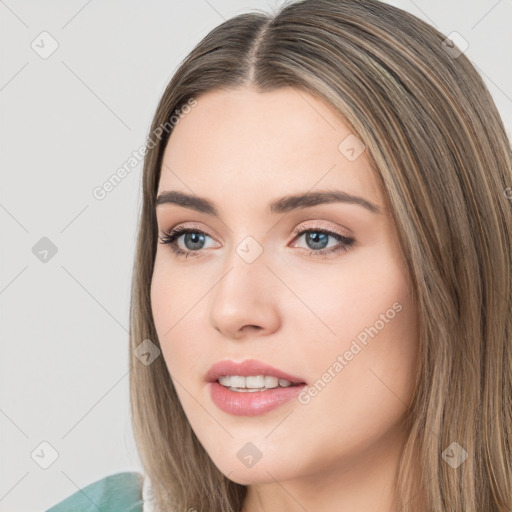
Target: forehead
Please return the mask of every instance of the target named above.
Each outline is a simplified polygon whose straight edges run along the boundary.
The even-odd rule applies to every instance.
[[[178,122],[171,135],[164,154],[159,191],[174,189],[215,197],[221,202],[226,201],[223,192],[236,190],[240,201],[285,194],[318,188],[341,188],[349,193],[363,193],[372,202],[383,203],[364,149],[356,159],[346,157],[352,145],[358,153],[364,148],[339,113],[322,99],[297,88],[286,87],[262,93],[243,87],[237,89],[210,91],[197,97],[197,105]]]

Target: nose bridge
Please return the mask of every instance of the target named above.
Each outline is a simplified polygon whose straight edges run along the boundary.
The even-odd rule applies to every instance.
[[[241,302],[254,301],[260,293],[264,291],[270,285],[269,280],[271,273],[267,267],[268,260],[267,254],[262,245],[253,236],[249,235],[243,238],[238,244],[233,246],[226,257],[224,277],[218,285],[217,295],[222,295],[224,300],[231,300],[231,298]]]
[[[262,245],[253,237],[248,235],[235,245],[226,257],[223,276],[218,283],[212,296],[211,313],[211,322],[218,329],[229,335],[233,336],[246,325],[257,326],[266,330],[274,329],[279,316],[277,297],[275,293],[270,293],[276,286],[271,282],[276,279],[267,267],[268,260],[267,254]]]

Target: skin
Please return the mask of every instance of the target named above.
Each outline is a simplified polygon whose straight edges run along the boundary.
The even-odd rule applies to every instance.
[[[365,151],[352,162],[337,147],[352,132],[338,112],[317,97],[289,87],[262,93],[243,87],[229,91],[210,91],[196,98],[199,104],[176,125],[165,150],[158,192],[176,190],[208,198],[218,206],[220,218],[170,203],[157,206],[157,219],[160,236],[181,224],[207,232],[202,246],[182,237],[176,242],[181,249],[196,252],[187,258],[173,255],[169,245],[158,244],[151,290],[152,311],[163,355],[187,417],[198,438],[220,471],[233,481],[249,486],[242,512],[285,511],[387,512],[397,510],[392,499],[399,453],[406,437],[400,423],[412,397],[418,345],[417,317],[406,267],[399,247],[397,233]],[[371,326],[397,302],[402,308],[363,347],[306,405],[295,399],[265,414],[251,417],[231,415],[219,409],[211,399],[204,376],[212,364],[227,357],[239,361],[253,357],[294,375],[313,385],[364,330]],[[379,206],[383,212],[376,214],[356,204],[333,202],[276,215],[267,212],[269,201],[292,193],[335,189],[355,194]],[[310,227],[313,233],[320,223],[323,229],[355,238],[355,246],[324,256],[309,254],[326,246],[292,231],[297,227]],[[249,265],[235,250],[248,235],[257,240],[264,252]],[[248,442],[255,444],[263,456],[253,467],[246,467],[237,457],[238,450]],[[340,245],[339,238],[328,237],[328,249]]]

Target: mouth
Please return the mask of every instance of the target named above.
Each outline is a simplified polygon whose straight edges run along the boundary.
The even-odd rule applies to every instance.
[[[246,360],[240,363],[230,360],[225,360],[214,364],[206,374],[205,379],[210,385],[210,395],[213,402],[222,410],[227,413],[237,415],[252,416],[265,413],[289,401],[298,395],[302,389],[306,386],[306,382],[301,378],[256,360]]]

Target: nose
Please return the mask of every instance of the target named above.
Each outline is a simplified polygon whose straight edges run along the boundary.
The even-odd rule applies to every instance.
[[[267,266],[266,258],[261,255],[254,261],[248,262],[234,252],[229,261],[228,268],[211,294],[210,321],[214,328],[226,337],[234,339],[240,339],[248,335],[253,336],[263,336],[275,332],[279,327],[281,321],[280,306],[280,282]]]

